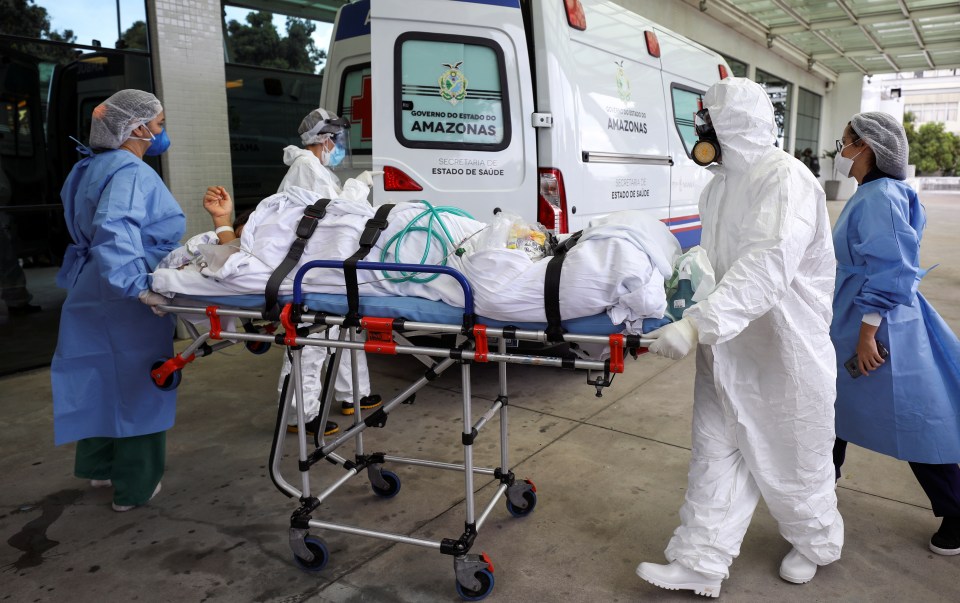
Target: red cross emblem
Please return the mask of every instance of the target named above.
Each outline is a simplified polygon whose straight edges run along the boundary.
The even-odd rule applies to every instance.
[[[361,142],[368,142],[372,140],[372,103],[371,80],[370,75],[363,75],[361,85],[361,94],[358,96],[352,96],[350,100],[351,116],[354,124],[359,122],[361,134]]]

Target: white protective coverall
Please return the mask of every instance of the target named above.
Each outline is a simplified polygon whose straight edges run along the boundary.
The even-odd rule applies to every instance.
[[[339,178],[310,151],[293,145],[284,148],[283,162],[289,166],[277,192],[284,192],[294,186],[316,193],[318,198],[361,198],[365,200],[369,193],[369,188],[353,179],[349,179],[345,186],[352,188],[343,195]],[[319,411],[323,374],[322,368],[327,357],[329,348],[316,346],[304,346],[301,357],[305,417],[308,422],[316,417]],[[349,350],[340,350],[343,352],[334,385],[336,401],[353,401],[352,362]],[[368,365],[365,353],[357,352],[359,397],[370,396],[370,382]],[[285,354],[277,392],[281,392],[285,376],[289,374],[291,369],[289,357]],[[339,327],[330,327],[328,336],[334,340],[339,337]]]
[[[761,494],[778,523],[780,533],[804,556],[822,566],[839,558],[843,541],[843,521],[837,509],[832,459],[836,366],[829,330],[836,267],[824,192],[809,170],[800,162],[775,146],[776,132],[773,107],[763,88],[744,78],[727,78],[710,88],[703,97],[721,146],[721,164],[709,168],[715,175],[701,195],[702,246],[707,252],[719,282],[714,292],[685,313],[699,329],[692,432],[692,454],[685,500],[680,510],[681,521],[665,551],[667,559],[710,577],[727,578]]]

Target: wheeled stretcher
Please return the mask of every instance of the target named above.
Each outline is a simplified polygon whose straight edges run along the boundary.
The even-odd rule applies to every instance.
[[[435,273],[456,279],[465,294],[463,309],[416,297],[366,297],[305,293],[301,283],[309,270],[344,269],[345,261],[307,261],[296,273],[292,298],[282,299],[274,309],[264,308],[264,296],[188,297],[159,308],[185,318],[193,340],[178,356],[155,364],[150,375],[159,388],[177,387],[184,367],[193,360],[240,342],[256,353],[262,353],[272,344],[285,346],[293,367],[280,399],[269,464],[272,481],[283,494],[300,500],[290,519],[289,540],[296,564],[308,571],[322,571],[330,557],[324,541],[310,531],[329,530],[436,549],[452,557],[458,594],[465,600],[480,600],[488,595],[494,587],[493,565],[488,555],[471,552],[480,529],[503,496],[509,513],[519,518],[533,512],[538,500],[533,482],[517,479],[511,468],[509,452],[507,364],[520,364],[588,370],[588,383],[600,394],[624,368],[625,355],[643,350],[641,335],[627,335],[604,314],[561,322],[561,329],[543,324],[505,324],[476,316],[470,283],[455,269],[441,266],[354,262],[355,270]],[[352,478],[365,472],[375,495],[390,499],[400,490],[400,477],[383,467],[391,463],[463,472],[466,507],[463,533],[436,541],[329,521],[323,503]],[[363,435],[367,429],[384,427],[390,414],[453,365],[460,367],[462,386],[462,463],[411,458],[366,450]],[[325,425],[333,400],[332,384],[343,352],[353,355],[354,424],[335,437],[325,438],[321,428],[310,443],[305,428],[301,357],[303,346],[327,346],[334,351],[326,371],[319,425]],[[363,417],[359,406],[355,353],[414,355],[427,366],[423,374],[375,411]],[[508,351],[507,340],[607,347],[610,357],[589,359],[573,356],[541,356]],[[499,364],[499,392],[493,403],[475,411],[471,385],[471,365],[490,362]],[[472,445],[494,417],[499,417],[500,458],[498,467],[475,467]],[[292,399],[296,401],[299,481],[286,479],[281,470],[286,428]],[[310,468],[321,461],[329,461],[343,469],[341,477],[319,487],[310,480]],[[500,483],[490,500],[477,505],[473,481],[476,474],[492,477]],[[407,337],[422,333],[450,335],[456,344],[416,345]],[[342,327],[338,340],[319,338],[315,335],[334,325]],[[201,334],[190,319],[206,316],[210,331]],[[345,454],[339,448],[353,441],[353,456]],[[356,338],[361,331],[366,333],[366,342]]]

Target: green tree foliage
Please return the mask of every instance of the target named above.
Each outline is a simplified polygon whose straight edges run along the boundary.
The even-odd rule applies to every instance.
[[[939,172],[946,176],[952,176],[960,172],[960,137],[950,132],[945,131],[943,123],[931,122],[925,123],[916,129],[915,122],[915,116],[908,111],[904,117],[904,124],[910,151],[909,161],[916,166],[918,174],[931,174]]]
[[[326,58],[326,51],[317,48],[311,36],[317,27],[308,20],[286,17],[286,36],[281,36],[272,22],[273,14],[266,11],[250,12],[245,18],[246,24],[231,19],[226,26],[226,34],[229,62],[272,68],[312,73],[316,72],[318,63]]]
[[[49,16],[45,7],[35,5],[34,0],[0,0],[0,33],[30,38],[43,39],[58,42],[72,43],[76,41],[76,36],[72,30],[67,29],[60,32],[51,29]],[[65,62],[71,60],[75,54],[73,50],[57,46],[16,42],[9,45],[15,49],[36,56],[41,59],[59,62]]]
[[[138,20],[131,25],[128,29],[121,34],[119,48],[136,49],[146,50],[148,48],[147,41],[148,35],[146,22]]]

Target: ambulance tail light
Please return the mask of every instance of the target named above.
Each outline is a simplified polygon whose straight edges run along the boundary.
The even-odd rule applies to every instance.
[[[569,26],[582,31],[586,31],[586,22],[584,10],[580,0],[563,0],[565,5],[567,18]]]
[[[551,168],[540,168],[539,173],[539,187],[537,220],[547,228],[553,230],[555,234],[568,233],[567,212],[567,207],[562,175],[559,170]]]
[[[728,72],[725,65],[719,63],[718,68],[721,81],[722,79],[726,79],[728,76]]]
[[[384,191],[421,191],[424,189],[418,183],[407,174],[400,169],[390,166],[384,166]]]
[[[644,31],[644,35],[648,52],[652,56],[656,58],[660,58],[661,53],[658,39],[655,32],[647,30],[648,31]]]

